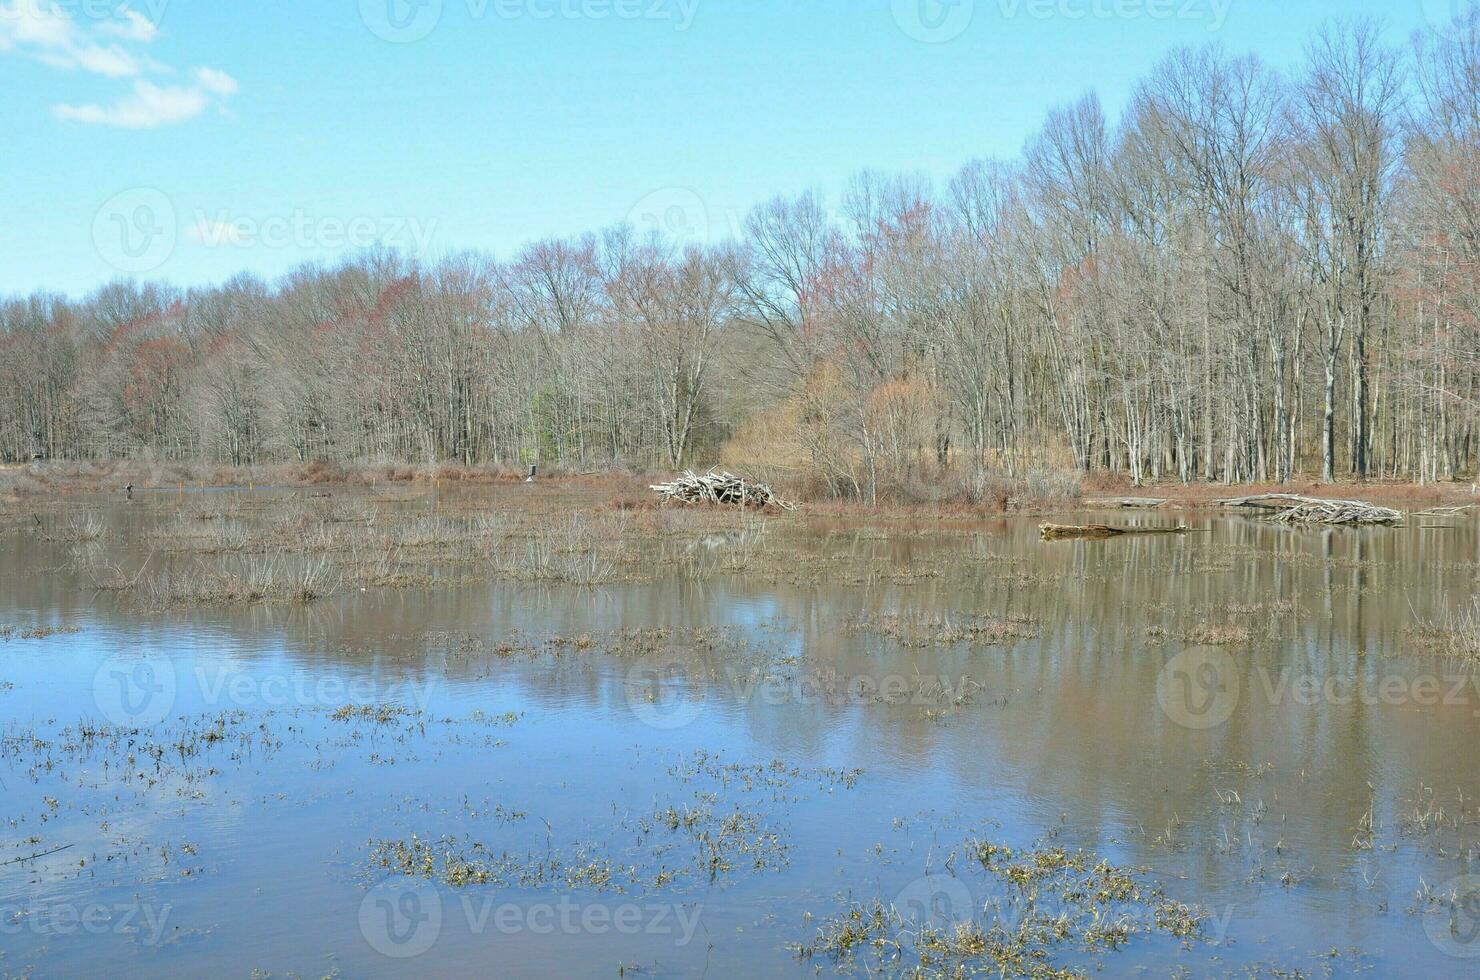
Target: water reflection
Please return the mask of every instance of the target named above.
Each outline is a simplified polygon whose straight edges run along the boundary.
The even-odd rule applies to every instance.
[[[674,949],[668,936],[484,934],[455,915],[424,963],[443,975],[656,963],[669,972],[809,971],[785,950],[840,893],[891,895],[923,872],[933,848],[952,847],[973,827],[1025,844],[1046,833],[1152,871],[1181,899],[1232,912],[1225,947],[1195,953],[1198,974],[1262,963],[1311,965],[1324,950],[1391,972],[1436,973],[1458,962],[1424,932],[1419,890],[1475,871],[1480,791],[1480,683],[1424,653],[1411,631],[1475,595],[1480,521],[1445,529],[1295,530],[1241,518],[1215,519],[1199,534],[1043,544],[1029,520],[912,532],[785,523],[770,527],[763,566],[693,580],[679,559],[707,561],[743,544],[728,534],[660,548],[651,580],[579,590],[506,583],[442,589],[350,592],[310,605],[141,613],[93,590],[74,546],[8,534],[0,577],[0,623],[75,623],[83,631],[4,644],[3,737],[68,742],[65,732],[98,715],[100,663],[155,664],[173,679],[168,718],[240,711],[261,728],[196,762],[163,767],[157,783],[118,777],[105,750],[10,751],[0,796],[13,819],[0,860],[64,839],[75,853],[1,868],[0,903],[11,914],[6,969],[35,966],[40,974],[92,971],[115,956],[147,973],[250,967],[393,975],[398,965],[376,952],[358,923],[367,880],[365,841],[398,833],[490,835],[475,803],[486,800],[536,815],[499,838],[515,849],[594,836],[626,846],[630,817],[673,795],[669,771],[696,748],[740,760],[865,772],[857,787],[778,794],[771,804],[793,850],[784,870],[680,892],[705,907],[706,942]],[[133,935],[38,932],[16,910],[128,900],[177,910],[170,941],[141,945]],[[409,741],[336,726],[324,709],[342,701],[415,703],[435,720],[514,713],[520,720],[494,733],[444,725]],[[1000,644],[939,638],[980,615],[1033,624]],[[1147,942],[1105,963],[1166,968],[1186,954],[1178,944]],[[161,514],[113,504],[114,549]],[[1221,697],[1213,724],[1191,723],[1167,698]],[[1197,671],[1170,685],[1167,666],[1192,650]]]

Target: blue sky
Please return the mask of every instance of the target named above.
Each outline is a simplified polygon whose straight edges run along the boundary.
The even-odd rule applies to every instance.
[[[0,295],[46,289],[77,295],[127,273],[189,285],[218,282],[242,270],[272,278],[305,261],[332,259],[371,241],[397,245],[428,259],[474,247],[506,257],[530,239],[594,230],[623,220],[666,226],[681,237],[722,237],[752,205],[775,194],[817,188],[833,201],[849,175],[862,168],[921,171],[940,181],[975,155],[1015,156],[1048,109],[1094,88],[1114,115],[1137,78],[1171,46],[1217,41],[1232,51],[1254,50],[1278,67],[1294,66],[1311,31],[1328,18],[1366,13],[1383,19],[1395,44],[1449,9],[1450,0],[790,0],[0,0]]]

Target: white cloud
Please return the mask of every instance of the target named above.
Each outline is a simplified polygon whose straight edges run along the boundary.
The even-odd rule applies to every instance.
[[[235,79],[225,72],[214,69],[204,67],[197,70],[196,76],[199,86],[205,90],[220,96],[227,96],[237,93],[238,85]]]
[[[146,44],[154,40],[158,33],[158,27],[152,20],[137,11],[126,9],[122,11],[124,21],[104,23],[98,27],[98,33],[121,38],[125,40]]]
[[[74,20],[64,5],[53,0],[0,0],[0,53],[14,52],[59,70],[78,70],[109,78],[134,78],[131,91],[109,103],[59,104],[51,110],[58,119],[80,123],[138,129],[154,128],[195,118],[213,103],[217,104],[239,91],[234,77],[213,68],[197,68],[188,84],[158,85],[137,76],[150,72],[174,74],[170,69],[138,53],[137,49],[154,41],[159,35],[157,20],[164,3],[147,5],[156,15],[152,18],[123,4],[113,10],[113,18],[98,23]]]
[[[87,37],[77,23],[61,5],[45,0],[0,0],[0,51],[15,51],[55,68],[66,70],[78,69],[108,77],[125,77],[141,74],[145,63],[117,43],[103,44]],[[99,34],[115,36],[134,43],[147,43],[158,34],[154,24],[135,11],[125,11],[126,21],[105,23],[96,29]]]
[[[17,46],[32,46],[50,49],[62,48],[73,42],[77,36],[75,24],[65,12],[40,0],[10,0],[10,2],[0,2],[0,48],[7,50]]]
[[[84,123],[135,129],[146,129],[186,121],[200,114],[210,102],[208,94],[200,88],[175,86],[161,87],[144,80],[134,82],[133,92],[108,106],[95,104],[54,106],[53,112],[60,119]]]
[[[45,51],[35,54],[37,60],[56,68],[63,69],[81,68],[82,70],[112,78],[129,77],[141,73],[142,66],[139,60],[116,45],[102,46],[85,43],[60,52]]]

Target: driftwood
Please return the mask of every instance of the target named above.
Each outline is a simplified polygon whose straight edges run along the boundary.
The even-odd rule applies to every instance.
[[[1439,506],[1416,512],[1412,516],[1459,516],[1474,508],[1477,505],[1471,504],[1466,505],[1450,506]]]
[[[1282,510],[1301,503],[1306,503],[1318,499],[1291,493],[1266,493],[1248,496],[1220,499],[1213,501],[1220,506],[1229,507],[1239,507],[1264,510]]]
[[[1161,507],[1169,501],[1163,498],[1122,497],[1120,498],[1097,498],[1086,500],[1086,504],[1113,506],[1129,509],[1138,508],[1148,509]]]
[[[1215,501],[1222,506],[1255,508],[1274,512],[1271,519],[1286,524],[1300,524],[1313,523],[1347,525],[1394,525],[1403,521],[1402,511],[1371,504],[1363,501],[1317,498],[1285,493],[1271,493]]]
[[[666,500],[687,503],[707,503],[745,507],[759,507],[774,506],[789,510],[795,509],[794,505],[781,499],[768,484],[744,479],[725,472],[712,470],[702,475],[687,471],[669,483],[651,485],[650,489]]]
[[[1146,534],[1177,534],[1190,532],[1192,529],[1183,525],[1172,527],[1118,527],[1100,524],[1080,525],[1062,525],[1045,523],[1039,526],[1041,538],[1045,540],[1084,539],[1101,539],[1125,535]]]

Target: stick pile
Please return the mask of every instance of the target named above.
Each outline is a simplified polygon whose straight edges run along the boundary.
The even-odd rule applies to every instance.
[[[1375,505],[1362,501],[1316,498],[1284,493],[1272,493],[1217,501],[1220,505],[1276,511],[1271,516],[1272,520],[1287,524],[1313,523],[1347,525],[1394,525],[1403,521],[1402,511]]]
[[[726,472],[711,470],[701,476],[689,470],[669,483],[651,485],[650,489],[658,494],[666,501],[689,503],[705,503],[762,508],[773,505],[788,510],[794,509],[794,505],[782,500],[768,484],[746,480]]]
[[[1357,501],[1331,500],[1312,500],[1275,513],[1272,519],[1280,523],[1291,524],[1314,523],[1348,525],[1392,525],[1400,523],[1403,516],[1400,511]]]

